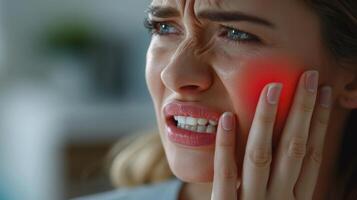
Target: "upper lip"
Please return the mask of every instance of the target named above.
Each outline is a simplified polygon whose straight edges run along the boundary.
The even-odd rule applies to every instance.
[[[200,105],[195,102],[190,102],[172,101],[174,102],[167,103],[164,107],[163,111],[166,119],[172,118],[172,116],[190,116],[196,118],[207,118],[205,119],[211,120],[218,121],[220,116],[223,113],[211,108],[206,106]]]

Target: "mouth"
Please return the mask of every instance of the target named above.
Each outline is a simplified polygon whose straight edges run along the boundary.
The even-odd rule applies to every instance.
[[[166,121],[166,127],[169,139],[173,142],[189,146],[201,146],[214,144],[215,138],[219,117],[221,113],[207,107],[187,102],[173,102],[168,104],[164,108],[164,113]]]
[[[218,122],[214,120],[210,120],[206,118],[197,118],[190,116],[174,115],[174,116],[170,118],[170,119],[174,121],[175,125],[177,128],[191,131],[198,133],[202,133],[215,134],[216,132]]]

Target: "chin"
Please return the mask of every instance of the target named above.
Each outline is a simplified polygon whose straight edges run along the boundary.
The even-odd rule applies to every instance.
[[[203,151],[192,149],[186,149],[183,147],[179,147],[169,146],[166,152],[169,165],[171,170],[176,177],[181,180],[185,182],[198,183],[205,183],[213,181],[214,169],[213,170],[214,162],[214,150],[209,150]]]

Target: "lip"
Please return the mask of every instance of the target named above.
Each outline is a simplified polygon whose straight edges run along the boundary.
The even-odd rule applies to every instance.
[[[218,121],[221,113],[213,109],[191,102],[179,102],[175,101],[169,103],[164,106],[164,113],[166,125],[166,132],[169,139],[172,142],[187,146],[195,147],[202,146],[207,146],[215,144],[215,140],[216,134],[208,133],[199,133],[183,129],[177,128],[173,118],[174,115],[183,116],[190,116],[196,118],[206,118],[206,119]]]
[[[196,118],[205,118],[211,120],[218,121],[220,116],[222,113],[208,107],[196,104],[197,103],[189,102],[181,102],[176,101],[169,103],[164,106],[164,115],[166,119],[171,118],[175,115],[184,116],[190,116]]]

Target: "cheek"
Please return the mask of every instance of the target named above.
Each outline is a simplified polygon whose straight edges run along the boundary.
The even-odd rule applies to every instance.
[[[271,59],[260,59],[252,61],[248,61],[238,68],[241,68],[236,71],[232,78],[230,89],[233,95],[233,99],[237,99],[239,101],[234,102],[236,110],[239,116],[237,117],[244,117],[244,119],[239,119],[241,123],[245,123],[241,126],[245,127],[245,133],[248,134],[251,124],[253,120],[256,108],[261,92],[265,85],[274,82],[278,82],[283,84],[283,88],[280,99],[277,116],[274,129],[274,139],[273,144],[277,144],[280,137],[281,132],[283,128],[294,96],[296,87],[299,79],[304,70],[302,66],[288,59]]]
[[[147,52],[146,61],[146,65],[145,74],[147,86],[152,97],[155,100],[159,97],[161,92],[163,92],[164,88],[162,83],[161,80],[161,72],[164,68],[165,58],[167,58],[166,54],[163,48],[158,47],[152,43],[149,47]]]

